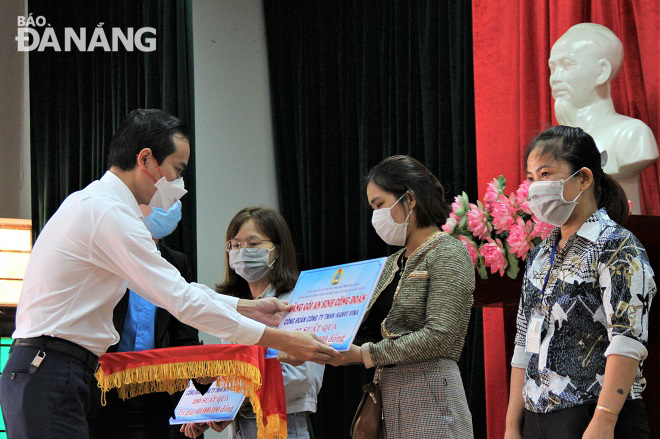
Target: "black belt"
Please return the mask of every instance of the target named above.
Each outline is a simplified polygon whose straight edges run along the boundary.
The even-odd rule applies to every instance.
[[[67,355],[79,361],[89,368],[93,371],[96,369],[98,362],[98,357],[86,348],[74,343],[60,338],[48,336],[41,336],[31,338],[15,339],[12,345],[12,349],[17,346],[31,346],[36,347],[45,351],[52,351]]]

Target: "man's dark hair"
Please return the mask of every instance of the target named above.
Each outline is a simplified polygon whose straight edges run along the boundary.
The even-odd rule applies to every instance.
[[[108,167],[117,166],[124,171],[131,171],[136,165],[136,157],[143,148],[150,148],[156,161],[160,166],[164,159],[175,151],[175,147],[172,137],[176,134],[180,135],[187,139],[189,135],[188,128],[177,118],[159,109],[135,109],[123,120],[110,142],[108,158]]]

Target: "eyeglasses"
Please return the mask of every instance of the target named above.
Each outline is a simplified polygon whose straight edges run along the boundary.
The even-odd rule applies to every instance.
[[[261,248],[264,242],[273,242],[272,240],[264,239],[251,238],[246,241],[235,240],[231,240],[227,241],[226,246],[226,251],[234,250],[238,250],[242,248],[250,249],[254,249]]]

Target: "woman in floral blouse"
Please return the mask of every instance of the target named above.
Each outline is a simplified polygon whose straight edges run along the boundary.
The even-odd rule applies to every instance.
[[[531,182],[528,199],[530,207],[537,219],[557,226],[547,238],[529,253],[517,319],[517,328],[505,438],[649,438],[648,422],[641,396],[645,383],[641,365],[647,354],[649,309],[656,287],[646,251],[634,235],[620,225],[627,217],[629,208],[624,192],[617,182],[602,169],[607,159],[606,153],[600,154],[593,139],[580,128],[557,126],[544,131],[531,143],[526,152],[527,176]]]

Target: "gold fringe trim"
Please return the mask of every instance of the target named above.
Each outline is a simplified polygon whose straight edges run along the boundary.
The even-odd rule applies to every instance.
[[[219,376],[218,383],[231,390],[249,396],[261,387],[261,374],[258,368],[252,364],[239,361],[228,360],[214,361],[186,362],[154,365],[148,365],[121,371],[106,375],[101,367],[95,375],[102,392],[102,404],[106,405],[105,393],[113,388],[117,388],[119,397],[123,399],[130,398],[148,393],[165,391],[171,394],[185,389],[190,378]]]
[[[264,438],[275,439],[283,439],[287,438],[288,434],[287,429],[287,421],[281,418],[279,414],[272,414],[267,417],[267,421],[265,434]]]
[[[268,416],[266,426],[263,421],[263,412],[256,391],[262,387],[261,374],[258,368],[252,364],[239,361],[227,360],[213,361],[185,362],[156,365],[148,365],[116,372],[106,376],[102,368],[98,369],[95,375],[102,392],[102,405],[106,406],[106,393],[113,388],[117,388],[118,396],[123,399],[130,398],[149,393],[166,391],[171,394],[185,389],[188,385],[189,380],[196,377],[209,377],[216,376],[218,386],[246,395],[249,399],[256,417],[258,432],[258,439],[283,439],[287,437],[287,422],[281,419],[279,414],[272,414]]]

